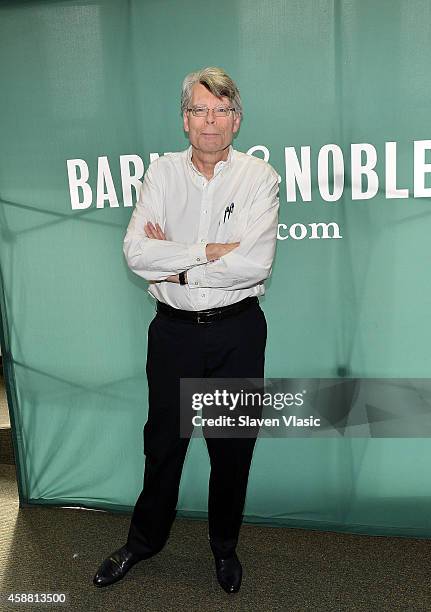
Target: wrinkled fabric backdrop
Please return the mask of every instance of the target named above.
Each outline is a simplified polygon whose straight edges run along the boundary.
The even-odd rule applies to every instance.
[[[180,85],[186,73],[207,65],[220,65],[238,82],[244,103],[244,121],[233,146],[244,152],[259,144],[268,148],[271,163],[280,174],[280,224],[338,222],[341,239],[280,239],[266,296],[261,300],[269,325],[266,366],[267,377],[427,379],[431,370],[429,251],[430,205],[428,197],[414,197],[413,141],[430,139],[430,100],[431,2],[423,0],[260,0],[222,0],[215,2],[154,0],[101,2],[4,2],[0,4],[0,228],[2,348],[16,449],[21,501],[127,511],[141,491],[144,461],[142,432],[148,406],[145,371],[147,327],[155,312],[144,281],[127,270],[121,243],[133,208],[123,201],[120,156],[139,156],[147,169],[152,154],[186,149],[179,108]],[[430,440],[426,437],[311,437],[257,440],[245,510],[246,520],[324,529],[431,536]],[[192,439],[184,470],[179,503],[182,515],[200,517],[206,514],[209,462],[203,439]],[[371,199],[352,199],[349,150],[352,143],[371,143],[376,151],[379,188]],[[321,146],[337,144],[344,155],[344,192],[335,203],[321,198],[316,160]],[[287,201],[285,147],[295,147],[299,159],[301,145],[311,150],[311,201]],[[66,160],[85,160],[92,197],[88,208],[72,209]],[[397,142],[397,185],[410,191],[407,198],[388,198],[385,189],[385,142]],[[97,178],[99,157],[111,171],[118,207],[102,197],[107,185]],[[393,394],[377,408],[391,411]]]

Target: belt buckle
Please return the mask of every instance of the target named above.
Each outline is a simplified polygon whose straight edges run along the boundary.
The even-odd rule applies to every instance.
[[[199,324],[212,323],[212,322],[213,321],[207,319],[209,318],[210,319],[212,316],[217,314],[217,311],[211,313],[207,311],[203,311],[199,312],[198,310],[197,315],[197,323]]]
[[[200,324],[208,323],[208,321],[203,318],[200,318],[205,316],[204,312],[200,313],[199,311],[197,314],[197,323]]]

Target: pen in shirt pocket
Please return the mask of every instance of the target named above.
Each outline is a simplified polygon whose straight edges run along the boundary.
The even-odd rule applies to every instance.
[[[223,221],[225,224],[226,220],[226,215],[228,215],[228,221],[230,217],[230,216],[233,212],[234,207],[234,203],[233,202],[228,206],[227,206],[224,212],[224,219]]]

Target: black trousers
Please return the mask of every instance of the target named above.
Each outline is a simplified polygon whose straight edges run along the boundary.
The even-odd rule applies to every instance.
[[[150,324],[148,332],[147,372],[149,393],[149,414],[144,429],[144,449],[145,457],[144,486],[134,508],[127,543],[130,550],[140,555],[150,557],[162,549],[166,542],[175,516],[181,475],[189,439],[180,437],[180,378],[216,377],[221,378],[264,378],[264,355],[267,332],[265,316],[257,302],[245,311],[222,320],[209,323],[196,323],[174,319],[158,313]],[[228,557],[234,553],[241,525],[250,465],[256,438],[206,438],[211,468],[209,484],[208,513],[210,547],[214,554],[221,557]]]

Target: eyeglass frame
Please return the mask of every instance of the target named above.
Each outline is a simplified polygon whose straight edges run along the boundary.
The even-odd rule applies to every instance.
[[[235,107],[224,107],[220,106],[220,107],[215,107],[211,109],[205,105],[196,105],[196,106],[207,109],[205,115],[196,115],[195,113],[196,107],[188,108],[187,107],[187,112],[192,112],[193,116],[196,117],[204,117],[208,116],[209,111],[211,110],[214,112],[214,116],[220,118],[226,118],[230,117],[230,115],[231,111],[236,112],[236,111]],[[220,108],[224,108],[229,111],[229,114],[223,115],[217,115],[215,111],[216,111],[217,108],[220,109]]]

